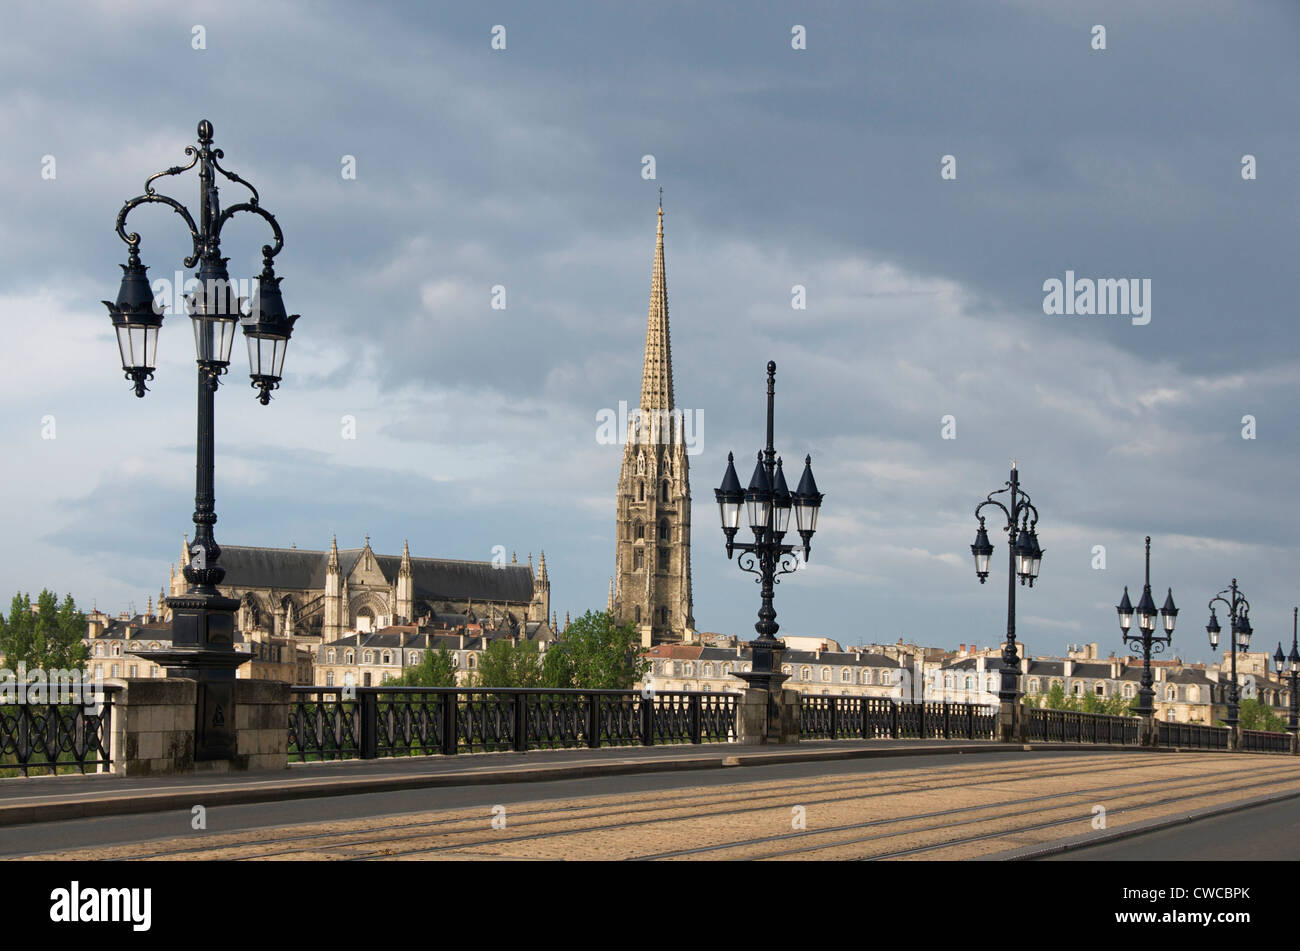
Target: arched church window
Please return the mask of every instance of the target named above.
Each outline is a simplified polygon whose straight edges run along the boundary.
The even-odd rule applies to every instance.
[[[645,502],[645,486],[643,481],[639,485],[638,501]]]
[[[644,523],[638,519],[635,524],[635,538],[638,540],[643,540],[645,535],[644,527]]]
[[[644,566],[644,550],[640,549],[636,549],[634,556],[634,570],[641,570]]]
[[[668,609],[665,607],[660,607],[660,624],[668,624]]]
[[[637,624],[641,623],[641,608],[639,605],[635,607],[635,620]],[[640,567],[639,563],[637,567]]]
[[[661,501],[665,502],[669,501],[669,482],[663,481],[661,488]]]
[[[668,520],[665,519],[660,521],[659,526],[659,539],[662,541],[668,541],[670,538],[670,528]]]

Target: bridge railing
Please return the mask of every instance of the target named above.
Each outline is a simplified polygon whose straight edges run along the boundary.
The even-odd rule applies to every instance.
[[[1291,753],[1291,735],[1287,733],[1249,730],[1242,729],[1240,733],[1241,739],[1240,748],[1245,751]]]
[[[519,688],[293,687],[289,713],[289,760],[302,761],[501,751],[683,743],[727,742],[736,740],[739,694],[659,691],[534,689]]]
[[[1041,742],[1061,742],[1139,745],[1141,718],[1041,708],[1028,706],[1024,708],[1026,740]]]
[[[1157,745],[1162,746],[1202,750],[1229,750],[1231,730],[1226,727],[1219,727],[1202,724],[1178,723],[1157,721]]]
[[[61,685],[25,683],[23,687],[28,702],[5,703],[0,699],[0,777],[64,773],[75,771],[80,773],[108,771],[112,763],[111,752],[112,720],[114,700],[121,688],[116,685],[102,685],[102,702],[94,709],[78,703],[32,703],[29,699],[40,695],[34,692],[37,687],[44,688],[44,696],[53,696]]]
[[[932,702],[926,703],[898,702],[886,697],[821,696],[808,694],[800,696],[800,736],[805,739],[833,739],[942,738],[993,739],[996,722],[996,707],[962,703]]]

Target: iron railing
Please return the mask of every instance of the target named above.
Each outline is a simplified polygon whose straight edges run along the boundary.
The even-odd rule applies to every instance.
[[[1241,741],[1240,748],[1245,751],[1291,753],[1291,735],[1287,733],[1249,730],[1240,730]]]
[[[74,703],[0,703],[0,776],[11,775],[30,776],[33,772],[51,774],[75,770],[80,773],[108,771],[113,761],[111,757],[112,714],[115,696],[121,688],[115,685],[103,685],[102,702],[95,709]],[[27,697],[32,697],[38,685],[51,695],[61,686],[27,683],[22,686]]]
[[[996,721],[996,708],[976,704],[936,702],[926,703],[896,702],[886,697],[869,697],[801,695],[800,700],[800,736],[807,739],[830,739],[853,738],[876,739],[899,738],[942,738],[993,739]]]
[[[1026,740],[1041,742],[1063,742],[1137,745],[1140,741],[1140,718],[1041,708],[1029,706],[1024,707]]]
[[[739,694],[609,690],[340,687],[293,687],[288,727],[290,760],[300,761],[543,749],[735,741]]]
[[[1170,747],[1203,750],[1229,750],[1231,730],[1226,727],[1219,727],[1202,724],[1178,723],[1157,721],[1157,744],[1162,747]]]

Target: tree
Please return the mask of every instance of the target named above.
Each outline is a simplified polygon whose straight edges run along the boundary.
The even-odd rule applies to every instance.
[[[78,610],[70,593],[60,605],[53,592],[45,589],[39,593],[33,613],[29,594],[18,593],[14,595],[8,617],[0,617],[0,650],[7,668],[15,669],[19,663],[25,664],[29,670],[39,668],[46,671],[79,669],[84,665],[89,653],[83,641],[88,630],[85,614]]]
[[[525,688],[540,686],[541,670],[536,643],[521,637],[515,644],[505,637],[490,642],[479,658],[479,666],[473,678],[472,686],[494,688]]]
[[[634,623],[617,626],[608,612],[587,612],[567,626],[562,637],[548,648],[542,667],[543,683],[546,687],[593,689],[628,689],[642,677],[649,667],[649,661],[642,657]]]
[[[1239,725],[1241,729],[1277,732],[1286,732],[1286,721],[1274,713],[1272,709],[1263,703],[1257,698],[1250,698],[1241,701],[1239,705]]]
[[[415,687],[452,687],[456,685],[454,668],[451,654],[444,646],[436,650],[429,650],[425,652],[420,664],[405,669],[400,677],[389,681],[389,685]]]

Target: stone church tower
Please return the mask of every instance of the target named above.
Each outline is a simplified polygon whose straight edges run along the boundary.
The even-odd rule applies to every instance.
[[[688,465],[681,415],[674,402],[664,255],[663,210],[660,202],[639,410],[630,412],[617,495],[616,560],[612,608],[616,623],[634,622],[644,645],[690,642],[695,639],[691,582],[690,541],[691,516]]]

